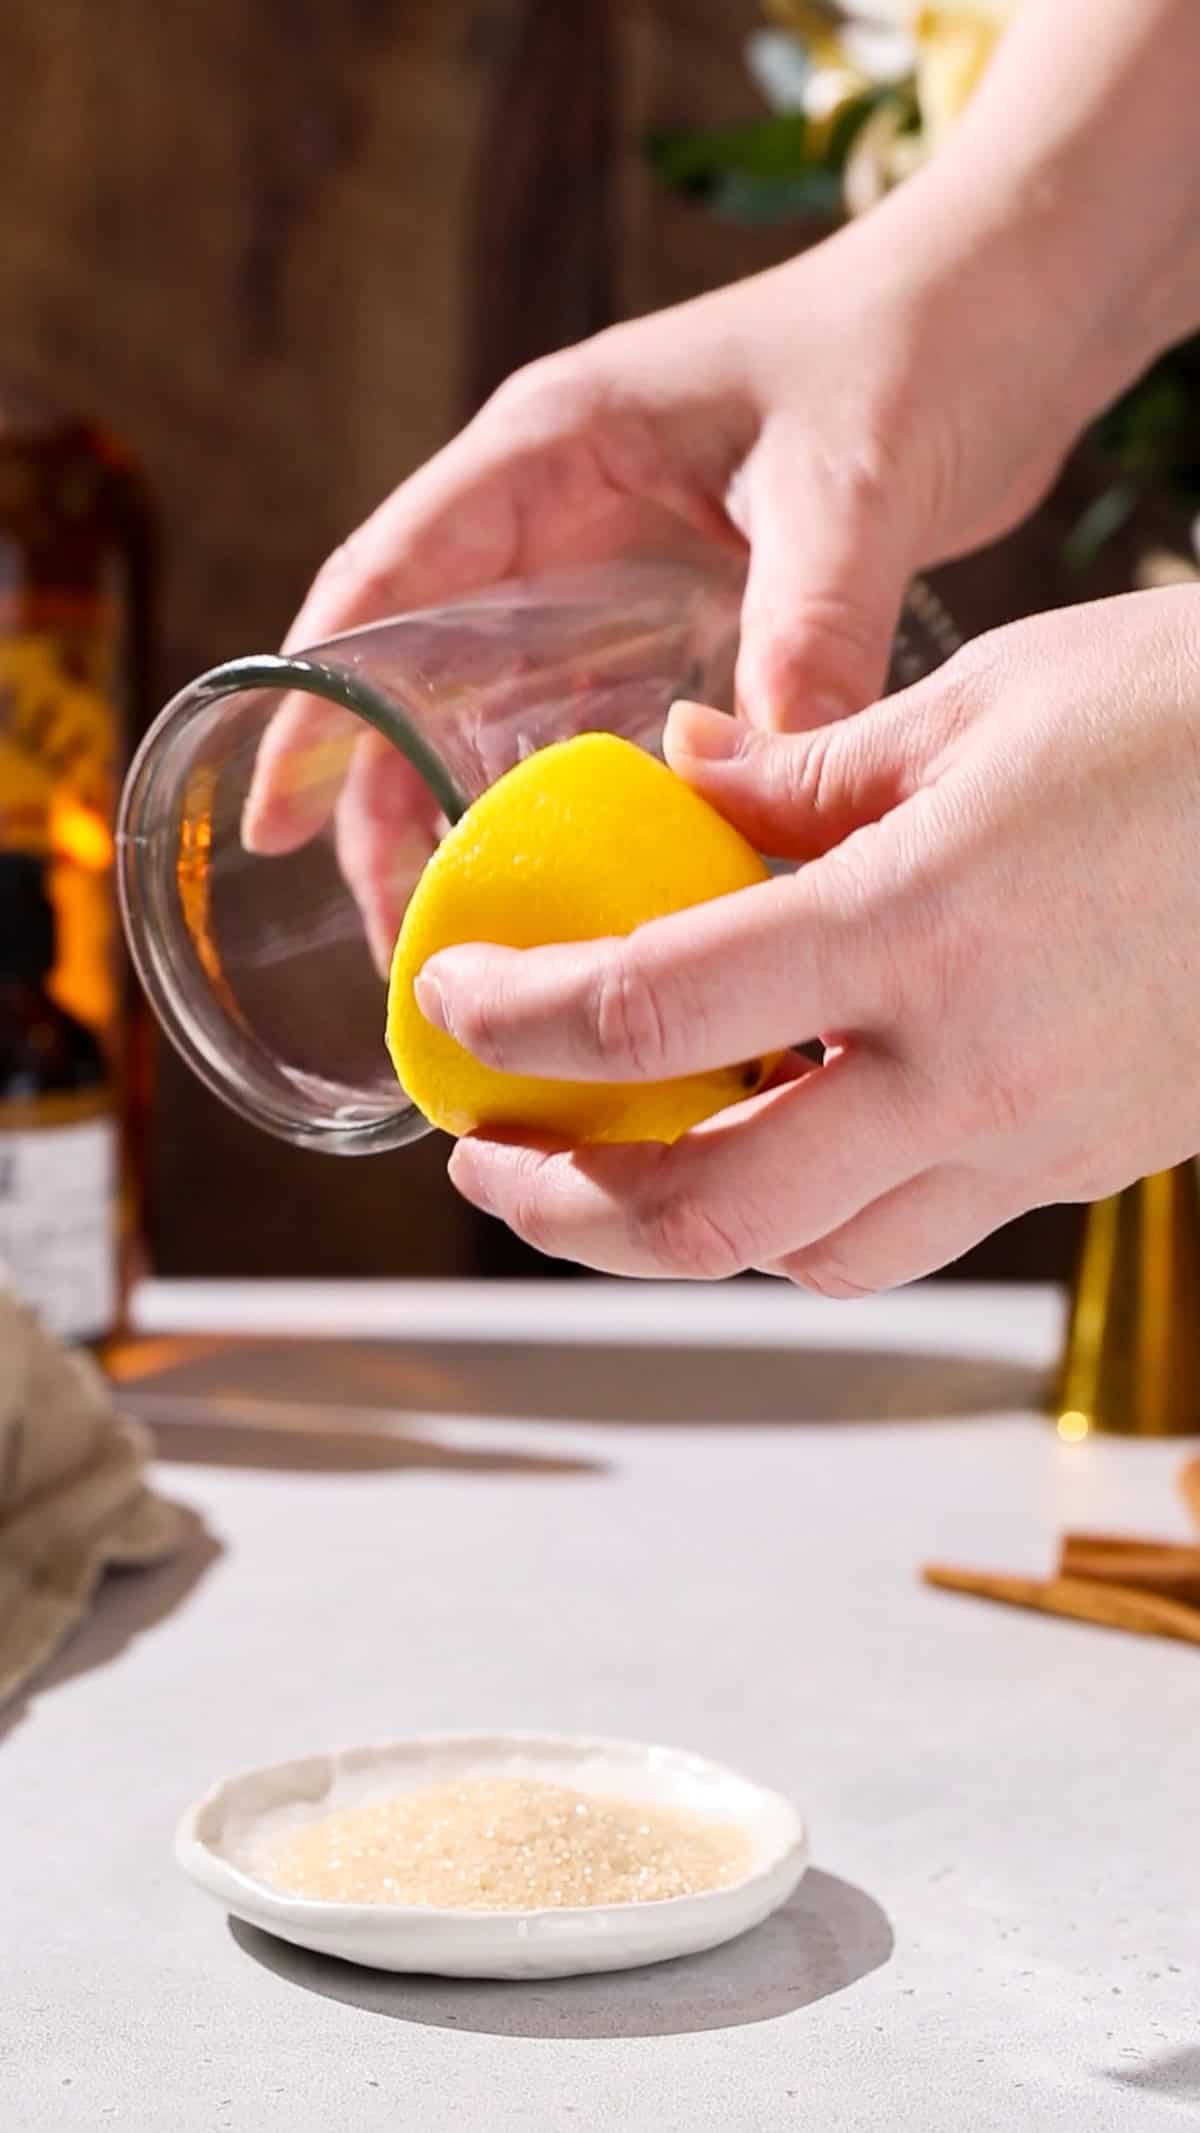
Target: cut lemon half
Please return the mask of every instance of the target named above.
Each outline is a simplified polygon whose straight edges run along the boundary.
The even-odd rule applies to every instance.
[[[432,1124],[456,1136],[487,1128],[523,1129],[576,1143],[674,1141],[696,1124],[759,1088],[772,1062],[758,1061],[662,1082],[611,1084],[572,1082],[511,1074],[486,1066],[424,1018],[415,999],[414,982],[433,954],[460,943],[486,943],[518,948],[626,935],[649,921],[765,881],[769,871],[753,848],[712,806],[656,759],[616,736],[590,733],[540,750],[509,771],[468,809],[432,855],[412,895],[395,948],[388,997],[387,1044],[398,1079],[410,1099]]]

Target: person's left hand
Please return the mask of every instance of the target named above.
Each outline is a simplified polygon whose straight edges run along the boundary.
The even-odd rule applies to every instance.
[[[846,722],[792,738],[753,731],[698,706],[677,707],[669,731],[669,760],[767,853],[811,862],[789,875],[611,940],[522,952],[473,945],[435,956],[417,984],[423,1010],[485,1062],[507,1070],[581,1080],[655,1079],[723,1066],[820,1034],[830,1056],[665,1147],[559,1148],[483,1136],[459,1142],[450,1169],[459,1191],[541,1250],[625,1275],[716,1278],[757,1267],[829,1295],[856,1296],[930,1272],[1035,1204],[1096,1199],[1200,1151],[1200,594],[1190,589],[1130,596],[1015,625],[976,642],[928,681]]]

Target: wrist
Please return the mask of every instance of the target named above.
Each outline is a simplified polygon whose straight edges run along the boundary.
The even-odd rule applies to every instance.
[[[945,153],[944,167],[929,166],[833,240],[842,249],[836,272],[848,286],[868,289],[872,316],[885,319],[908,374],[930,378],[947,404],[963,403],[985,424],[1005,406],[1019,429],[1053,435],[1063,449],[1124,383],[1105,319],[1106,305],[1085,279],[1065,271],[1053,211],[1019,187],[991,188]],[[1150,358],[1139,346],[1129,357],[1130,377]]]
[[[1193,0],[1104,0],[1023,0],[982,84],[947,143],[893,202],[915,245],[940,247],[955,270],[975,271],[983,301],[990,282],[1003,297],[1042,375],[1056,364],[1070,369],[1070,392],[1085,420],[1106,404],[1167,347],[1200,328],[1200,135],[1194,112],[1200,85],[1200,10]]]
[[[886,316],[908,340],[912,365],[933,372],[952,393],[956,374],[985,420],[995,392],[1008,400],[1015,386],[1024,417],[1044,435],[1055,436],[1063,449],[1168,347],[1200,328],[1200,232],[1193,187],[1191,219],[1172,213],[1173,204],[1132,185],[1120,218],[1099,210],[1088,164],[1001,175],[959,154],[955,143],[876,208],[839,234],[837,272],[847,287],[869,288],[872,312]]]

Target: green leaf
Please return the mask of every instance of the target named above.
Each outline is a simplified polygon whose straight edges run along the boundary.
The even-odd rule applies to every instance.
[[[654,131],[645,140],[645,154],[663,184],[710,203],[715,211],[727,217],[759,221],[837,210],[840,204],[839,176],[858,130],[882,99],[895,92],[873,90],[841,107],[831,127],[813,127],[801,112],[781,113],[703,132]]]
[[[1190,495],[1200,483],[1200,336],[1167,351],[1097,422],[1094,433],[1099,446],[1126,474],[1138,480],[1163,482]]]
[[[700,133],[655,131],[646,138],[646,154],[652,166],[666,185],[707,195],[720,179],[731,174],[769,178],[792,176],[808,167],[809,127],[801,113],[787,113]]]
[[[1137,491],[1132,482],[1118,482],[1106,489],[1082,512],[1064,542],[1063,559],[1067,569],[1076,574],[1084,574],[1107,543],[1130,517],[1136,505]]]
[[[838,215],[842,205],[841,181],[837,173],[817,168],[793,176],[763,177],[732,172],[718,180],[707,197],[712,214],[722,220],[760,226],[817,216],[824,218]]]

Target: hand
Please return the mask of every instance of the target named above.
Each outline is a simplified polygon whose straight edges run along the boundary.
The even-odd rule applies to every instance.
[[[423,1009],[486,1062],[512,1071],[579,1079],[659,1078],[728,1064],[820,1032],[832,1051],[827,1063],[721,1115],[670,1148],[558,1149],[481,1138],[458,1143],[450,1172],[461,1193],[543,1251],[622,1274],[715,1278],[758,1267],[828,1295],[855,1296],[931,1272],[1004,1222],[1045,1201],[1091,1201],[1200,1149],[1200,596],[1191,589],[1128,596],[1013,626],[977,641],[935,676],[862,716],[797,738],[754,733],[697,706],[678,707],[668,730],[670,762],[764,849],[810,862],[795,874],[645,927],[627,939],[523,952],[468,946],[434,957],[418,982]]]
[[[951,202],[918,179],[866,219],[785,267],[675,310],[615,329],[514,377],[461,435],[393,494],[322,570],[288,638],[293,648],[314,644],[343,629],[507,578],[585,559],[701,541],[750,552],[737,689],[744,716],[761,727],[809,728],[858,709],[879,693],[903,591],[915,568],[1000,532],[1033,505],[1088,407],[1078,394],[1084,321],[1012,238],[969,239]],[[307,761],[326,762],[353,722],[313,699],[294,698],[273,721],[262,744],[244,819],[244,841],[256,852],[292,851],[333,817],[339,858],[384,963],[409,889],[438,834],[432,811],[404,762],[375,737],[363,740],[344,779],[308,776]],[[1027,348],[1036,332],[1042,389],[1027,391]]]
[[[761,727],[801,730],[856,710],[878,694],[903,587],[914,570],[967,549],[1017,523],[1042,492],[1079,429],[1169,343],[1195,328],[1200,270],[1195,191],[1200,152],[1194,114],[1200,21],[1190,0],[1026,0],[958,128],[926,168],[867,216],[789,265],[676,310],[620,327],[519,374],[447,449],[395,492],[322,570],[288,639],[293,648],[407,608],[442,601],[501,578],[697,536],[750,552],[737,692],[744,717]],[[337,726],[337,712],[293,701],[269,727],[248,798],[243,835],[251,850],[289,852],[334,818],[339,858],[382,962],[438,824],[394,753],[365,748],[340,790],[318,780],[298,802],[295,758]]]

